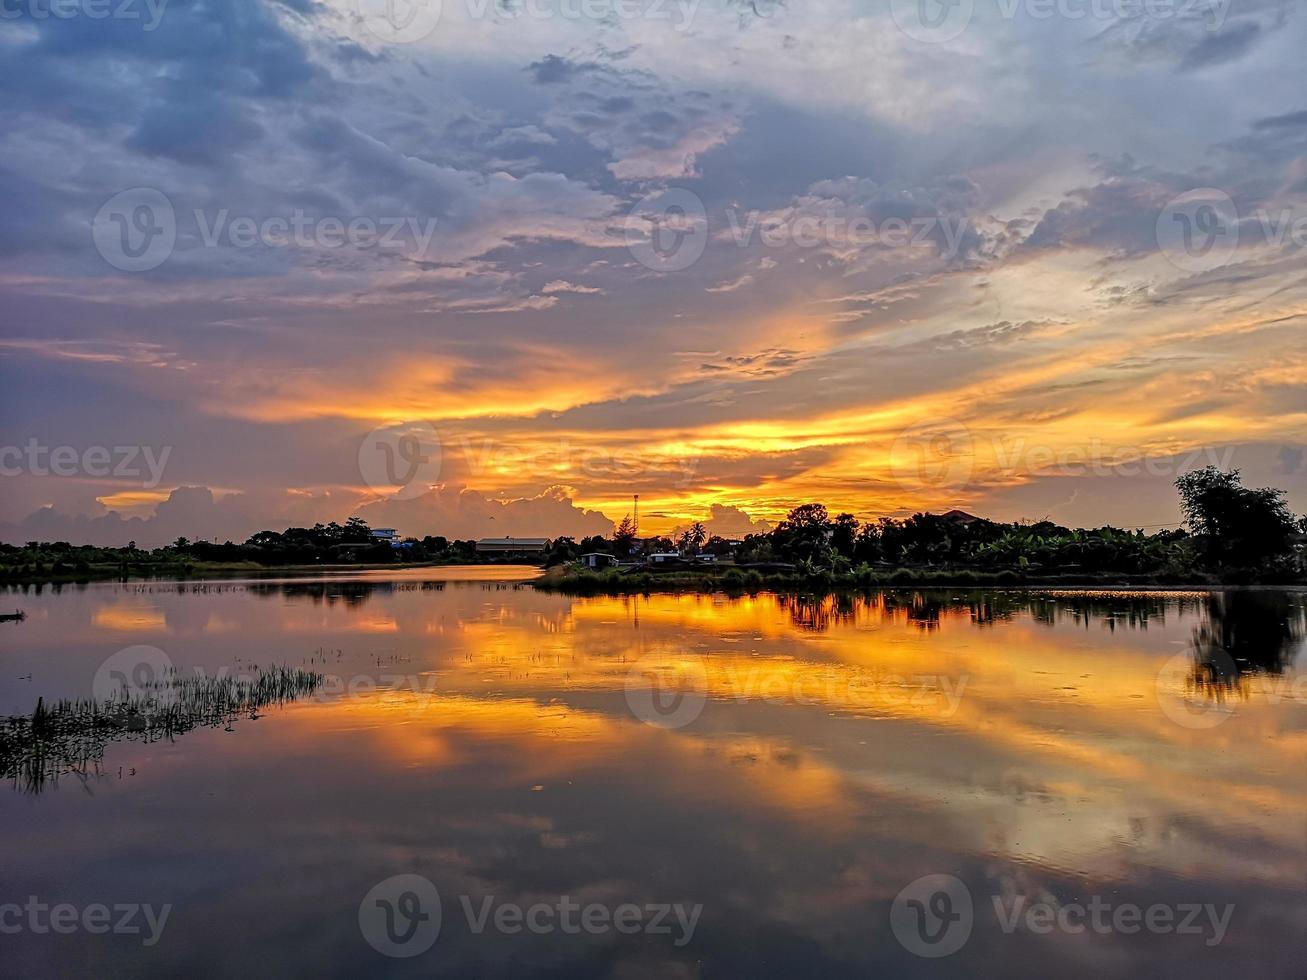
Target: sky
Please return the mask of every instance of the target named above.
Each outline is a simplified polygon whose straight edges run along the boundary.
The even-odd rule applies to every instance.
[[[240,540],[254,531],[356,516],[409,533],[455,537],[605,534],[639,501],[642,532],[665,533],[698,520],[727,537],[763,529],[811,499],[865,519],[956,507],[996,519],[1142,527],[1176,525],[1175,476],[1209,462],[1286,491],[1295,510],[1307,511],[1307,289],[1302,272],[1307,233],[1307,14],[1293,0],[742,0],[321,0],[7,0],[0,12],[0,185],[0,541],[51,539],[157,546],[180,536]]]

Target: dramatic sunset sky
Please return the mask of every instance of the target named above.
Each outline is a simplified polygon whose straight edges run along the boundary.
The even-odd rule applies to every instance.
[[[539,0],[526,8],[447,0],[428,34],[400,43],[369,25],[369,0],[177,0],[136,3],[141,19],[33,16],[34,3],[9,4],[1,21],[0,446],[75,449],[136,447],[166,461],[157,479],[82,466],[61,476],[10,452],[1,485],[0,538],[160,544],[178,536],[223,538],[359,514],[376,526],[457,536],[606,533],[641,493],[642,530],[665,532],[697,520],[736,536],[812,499],[865,518],[955,507],[997,518],[1152,526],[1175,523],[1174,476],[1209,461],[1242,469],[1246,482],[1285,488],[1296,511],[1307,510],[1307,69],[1307,13],[1296,0],[1181,0],[1168,12],[1118,17],[1066,0],[1085,15],[1040,17],[979,0],[956,38],[920,37],[897,0],[626,2],[646,16],[570,17],[578,2]],[[106,256],[104,207],[144,188],[166,200],[175,216],[176,244],[155,267],[133,272]],[[368,434],[399,425],[437,437],[440,453],[418,489],[378,487]],[[1217,247],[1197,255],[1177,241],[1197,199],[1220,203]],[[318,230],[310,239],[243,241],[229,221],[288,222],[300,213]],[[332,222],[404,223],[394,242],[330,242]]]

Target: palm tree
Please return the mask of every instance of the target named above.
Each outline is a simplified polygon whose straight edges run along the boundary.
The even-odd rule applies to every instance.
[[[697,522],[682,533],[679,543],[679,548],[683,554],[697,554],[708,537],[706,529],[702,523]]]

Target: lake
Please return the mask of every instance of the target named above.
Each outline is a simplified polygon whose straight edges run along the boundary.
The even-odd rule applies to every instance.
[[[26,611],[25,621],[0,624],[0,713],[8,717],[0,814],[6,844],[0,881],[0,946],[6,976],[981,977],[1304,977],[1307,927],[1307,595],[1290,591],[1154,592],[890,591],[852,597],[676,595],[576,598],[534,591],[525,581],[535,570],[499,568],[181,583],[138,582],[0,592],[0,612]]]

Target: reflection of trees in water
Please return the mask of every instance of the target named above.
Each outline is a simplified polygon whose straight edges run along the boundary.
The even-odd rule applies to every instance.
[[[853,625],[859,612],[859,598],[850,594],[798,595],[777,594],[776,600],[779,607],[789,613],[792,622],[801,629],[816,632],[827,632],[834,624]]]
[[[411,592],[443,592],[450,586],[461,588],[476,588],[482,591],[516,591],[531,587],[526,583],[517,581],[458,582],[447,580],[401,582],[381,580],[374,581],[317,579],[306,579],[286,582],[224,582],[220,580],[162,583],[147,582],[118,584],[122,591],[136,595],[218,595],[244,593],[263,598],[284,597],[331,605],[341,601],[349,606],[361,605],[375,593],[386,595]],[[35,583],[29,585],[0,587],[0,595],[6,591],[41,596],[45,590],[56,595],[64,591],[85,592],[91,587],[88,583]]]
[[[1288,592],[1159,593],[1121,592],[1044,592],[937,589],[876,591],[859,594],[775,595],[776,603],[800,629],[817,632],[881,617],[930,630],[937,629],[948,614],[966,612],[973,626],[991,626],[1025,615],[1035,622],[1051,627],[1068,622],[1087,628],[1145,630],[1153,623],[1165,624],[1168,615],[1205,615],[1212,626],[1219,625],[1224,634],[1215,644],[1254,665],[1265,660],[1269,649],[1293,647],[1295,637],[1301,637],[1307,597]]]
[[[1197,605],[1196,599],[1185,596],[1115,592],[1087,593],[1058,593],[1015,591],[963,591],[947,589],[884,593],[870,598],[890,614],[901,613],[907,622],[929,629],[937,627],[943,615],[949,612],[966,610],[974,626],[992,626],[1026,614],[1033,621],[1050,627],[1067,620],[1086,627],[1096,623],[1112,631],[1119,625],[1134,629],[1146,629],[1152,620],[1165,621],[1166,612],[1182,612]]]
[[[361,606],[375,594],[387,597],[398,594],[429,592],[445,592],[451,585],[457,588],[475,588],[481,591],[496,592],[519,591],[529,586],[521,582],[452,582],[447,580],[403,582],[387,581],[335,581],[308,580],[282,583],[258,583],[245,586],[251,594],[264,598],[277,597],[309,601],[315,604],[333,605],[341,601],[350,607]]]
[[[924,630],[933,630],[939,627],[942,613],[947,609],[962,608],[961,604],[954,604],[954,594],[938,591],[916,591],[907,593],[889,592],[881,594],[881,606],[889,617],[900,615],[908,622]]]
[[[1247,678],[1258,674],[1281,675],[1293,660],[1307,635],[1307,607],[1302,596],[1284,592],[1254,590],[1212,593],[1205,601],[1206,620],[1194,628],[1191,646],[1194,663],[1189,681],[1193,690],[1221,703],[1232,693],[1247,698]]]
[[[38,794],[49,784],[57,786],[60,776],[73,775],[82,780],[103,775],[99,767],[108,744],[123,741],[154,742],[172,738],[198,727],[231,729],[236,720],[243,717],[257,721],[261,707],[284,704],[312,693],[323,683],[321,673],[279,667],[240,677],[181,676],[174,673],[148,686],[143,693],[123,692],[107,699],[62,700],[48,707],[41,698],[32,715],[0,719],[0,776],[13,780],[14,787]]]
[[[293,583],[251,585],[249,589],[250,593],[261,598],[281,597],[292,600],[307,601],[315,605],[335,605],[340,602],[349,607],[363,606],[375,592],[387,597],[395,591],[391,583],[339,582],[297,582]]]
[[[1060,619],[1067,619],[1086,628],[1096,624],[1113,632],[1119,626],[1134,630],[1145,630],[1155,621],[1164,625],[1168,612],[1181,614],[1198,609],[1199,600],[1192,595],[1159,593],[1147,594],[1123,592],[1119,593],[1070,593],[1042,594],[1032,597],[1031,614],[1035,620],[1052,626]]]

